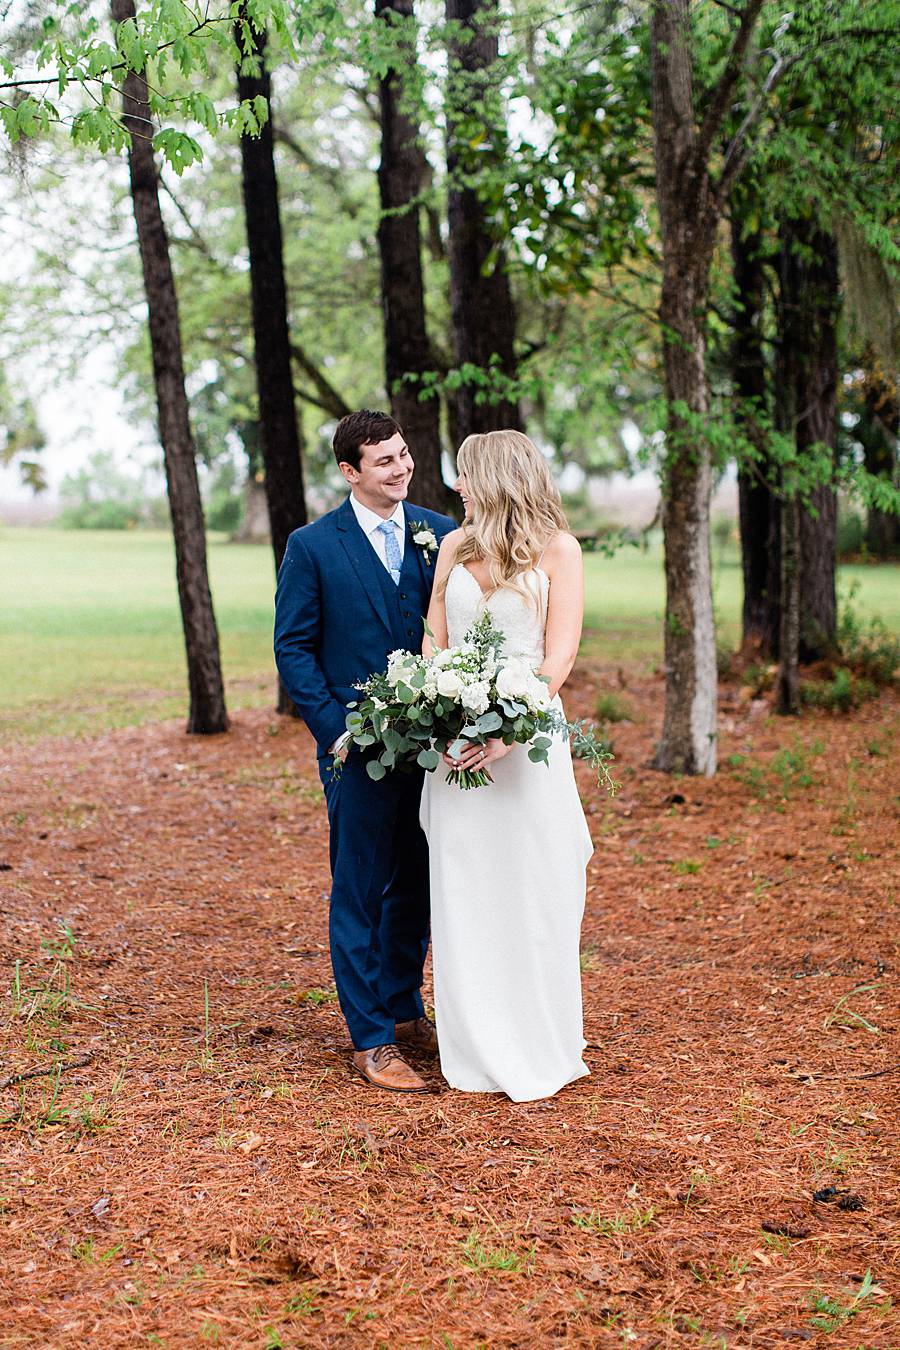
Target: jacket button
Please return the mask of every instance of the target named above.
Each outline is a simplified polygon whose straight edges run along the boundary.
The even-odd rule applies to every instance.
[[[401,593],[399,598],[402,600],[406,600],[407,598],[406,594],[405,593]]]

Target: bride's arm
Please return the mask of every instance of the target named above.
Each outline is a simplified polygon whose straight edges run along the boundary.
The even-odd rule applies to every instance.
[[[571,534],[561,533],[553,539],[545,552],[542,567],[550,580],[548,608],[545,641],[545,657],[540,673],[549,678],[549,692],[553,697],[565,682],[575,662],[582,633],[584,602],[584,580],[581,547]]]
[[[443,538],[435,565],[434,585],[426,618],[427,626],[435,636],[433,644],[426,631],[423,638],[422,650],[424,655],[432,656],[436,647],[443,650],[448,644],[448,634],[444,594],[438,594],[439,587],[454,565],[456,552],[463,535],[463,529],[457,529],[452,531]]]

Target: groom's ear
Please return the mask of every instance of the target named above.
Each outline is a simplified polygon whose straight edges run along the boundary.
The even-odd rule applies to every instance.
[[[351,464],[345,461],[340,461],[338,466],[345,480],[352,486],[356,484],[359,480],[360,476],[359,470]]]

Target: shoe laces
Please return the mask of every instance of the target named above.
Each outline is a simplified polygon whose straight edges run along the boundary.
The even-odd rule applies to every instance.
[[[394,1061],[402,1061],[402,1056],[395,1044],[387,1044],[376,1048],[373,1054],[373,1061],[379,1068],[388,1064]]]

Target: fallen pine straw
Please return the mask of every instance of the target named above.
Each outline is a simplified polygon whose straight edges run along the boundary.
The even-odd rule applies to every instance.
[[[415,1101],[374,1093],[352,1076],[327,953],[327,843],[311,744],[301,725],[261,712],[240,713],[228,737],[186,738],[174,723],[13,748],[4,758],[2,818],[3,959],[10,982],[16,958],[35,989],[58,958],[70,974],[71,1003],[23,1021],[8,998],[4,1023],[4,1175],[1,1200],[0,1346],[336,1347],[729,1346],[898,1347],[895,1283],[900,1237],[896,1200],[897,840],[896,700],[888,694],[845,721],[818,714],[784,722],[723,693],[720,776],[674,783],[646,768],[661,715],[661,681],[633,678],[628,693],[636,720],[613,728],[621,793],[610,803],[578,769],[595,844],[583,938],[588,1077],[550,1101],[523,1104],[447,1091],[434,1064],[416,1060],[433,1093]],[[602,669],[578,669],[569,713],[590,716]],[[828,1186],[860,1196],[864,1209],[839,1214],[811,1197]],[[838,1005],[882,1030],[825,1023]],[[72,927],[74,951],[52,957],[60,920]]]

